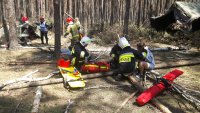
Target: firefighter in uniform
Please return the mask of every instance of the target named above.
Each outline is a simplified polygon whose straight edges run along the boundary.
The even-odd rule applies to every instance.
[[[69,48],[71,51],[73,47],[77,42],[79,42],[81,38],[79,32],[80,28],[80,24],[75,24],[79,22],[74,23],[72,17],[71,19],[70,17],[66,19],[66,21],[68,24],[66,32],[65,31],[65,36],[69,34],[70,32],[72,36],[71,42],[71,46],[70,44]]]
[[[120,48],[118,44],[115,44],[111,50],[110,55],[112,58],[110,62],[111,69],[117,69],[119,65],[119,56],[121,49],[122,51],[121,46]]]
[[[74,47],[72,49],[72,53],[71,51],[72,55],[71,61],[72,65],[74,65],[79,71],[81,67],[86,61],[87,63],[88,59],[89,61],[90,55],[86,49],[85,47],[91,42],[91,39],[89,37],[85,36],[79,41],[81,42],[76,43]]]
[[[131,48],[129,43],[125,37],[121,37],[123,38],[119,38],[118,45],[122,50],[120,51],[119,56],[119,61],[118,74],[116,78],[114,79],[117,81],[118,81],[122,80],[125,74],[131,73],[135,73],[135,64],[137,59],[141,60],[144,59],[144,58],[141,53],[136,50]]]

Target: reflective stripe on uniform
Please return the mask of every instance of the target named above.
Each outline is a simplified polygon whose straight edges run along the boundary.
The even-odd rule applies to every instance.
[[[74,48],[73,47],[71,53],[74,54],[75,52]]]
[[[108,69],[108,67],[106,66],[100,66],[101,69]]]
[[[111,57],[114,58],[115,56],[115,54],[111,54]]]
[[[133,53],[124,53],[126,54],[121,54],[119,58],[119,62],[131,62],[131,58],[135,57],[134,56]]]
[[[72,65],[75,65],[76,57],[74,57],[71,62]]]
[[[87,64],[89,65],[85,65],[85,67],[100,67],[98,65],[92,64]]]
[[[84,58],[85,54],[85,52],[83,51],[81,51],[80,56],[80,58]]]
[[[146,52],[142,52],[143,57],[146,58],[147,57],[147,53]]]

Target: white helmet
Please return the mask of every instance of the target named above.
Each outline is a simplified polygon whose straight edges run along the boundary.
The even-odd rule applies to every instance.
[[[128,46],[130,46],[130,45],[126,38],[124,37],[120,38],[118,38],[118,47],[119,45],[122,49]]]
[[[91,39],[89,37],[85,36],[81,38],[83,39],[80,40],[81,45],[84,46],[88,45],[91,41]]]

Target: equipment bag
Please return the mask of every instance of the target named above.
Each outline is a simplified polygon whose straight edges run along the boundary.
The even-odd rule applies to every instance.
[[[102,72],[106,72],[110,70],[110,64],[107,62],[98,62],[94,63],[91,63],[85,64],[81,66],[81,72],[84,73],[95,73]]]

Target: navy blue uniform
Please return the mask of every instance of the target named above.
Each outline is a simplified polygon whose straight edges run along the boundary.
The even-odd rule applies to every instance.
[[[121,50],[119,57],[119,73],[121,74],[134,72],[135,70],[136,64],[135,66],[136,62],[137,59],[142,60],[144,59],[143,55],[139,52],[137,50],[133,49],[129,46]]]
[[[80,67],[84,64],[85,58],[89,56],[89,54],[85,48],[84,45],[83,47],[79,41],[78,43],[76,43],[74,47],[72,49],[72,56],[71,60],[73,65],[78,69],[80,69]],[[84,55],[81,55],[81,52],[84,52]]]
[[[119,44],[114,45],[114,46],[111,50],[110,55],[112,58],[111,62],[110,60],[111,68],[112,69],[117,69],[119,66],[119,56],[122,49],[117,45]]]

